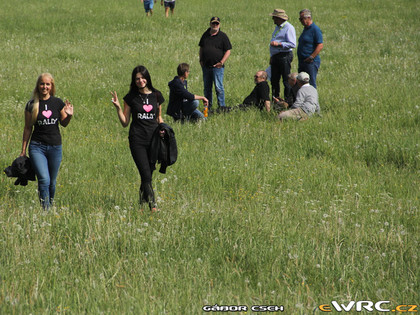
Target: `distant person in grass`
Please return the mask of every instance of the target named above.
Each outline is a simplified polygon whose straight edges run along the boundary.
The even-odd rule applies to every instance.
[[[35,171],[38,182],[38,192],[41,205],[44,210],[48,210],[53,204],[56,188],[56,182],[60,165],[62,160],[62,140],[59,128],[60,123],[64,128],[69,124],[73,114],[73,106],[67,99],[64,103],[61,99],[54,96],[56,91],[55,82],[51,74],[47,73],[43,73],[38,77],[32,98],[26,105],[25,110],[25,125],[23,134],[22,149],[20,156],[26,156],[26,152],[29,140],[29,155],[32,166]]]
[[[175,121],[179,120],[184,121],[184,119],[194,121],[200,120],[205,118],[203,114],[198,109],[199,103],[199,99],[203,101],[204,106],[208,106],[208,100],[203,96],[193,94],[188,91],[187,80],[189,76],[190,72],[190,66],[186,63],[180,63],[177,68],[177,76],[175,76],[173,80],[168,83],[170,89],[169,100],[167,111],[168,115],[174,118]]]
[[[156,166],[150,162],[150,146],[154,132],[160,123],[163,123],[161,112],[161,106],[164,101],[161,92],[154,88],[152,82],[149,72],[144,66],[140,65],[133,69],[131,77],[131,82],[129,92],[124,98],[124,109],[122,109],[117,96],[117,92],[111,92],[112,98],[112,102],[116,109],[121,124],[125,129],[130,123],[132,117],[129,133],[129,143],[132,156],[140,174],[141,182],[139,196],[141,206],[146,202],[153,213],[159,210],[155,201],[155,196],[152,185],[152,174]]]
[[[315,113],[320,113],[320,109],[317,90],[309,84],[310,79],[309,75],[305,72],[300,72],[297,77],[297,83],[300,88],[298,89],[296,100],[290,109],[279,114],[278,118],[282,121],[286,119],[301,120],[306,120]]]
[[[154,3],[157,1],[155,0],[141,0],[142,4],[143,3],[146,14],[146,16],[150,16],[153,15],[153,11]]]
[[[203,34],[199,42],[200,49],[199,52],[199,58],[203,73],[204,95],[209,100],[209,110],[212,106],[212,87],[214,82],[219,107],[222,111],[226,109],[225,98],[225,92],[223,83],[224,77],[225,64],[229,57],[231,52],[232,46],[228,37],[225,33],[220,30],[220,17],[212,17],[210,20],[210,26]]]
[[[288,95],[290,96],[285,99],[273,97],[274,101],[274,105],[281,110],[287,109],[287,108],[291,107],[296,100],[297,93],[300,87],[297,83],[297,77],[298,73],[294,72],[295,73],[290,73],[288,76],[288,82],[291,87],[290,94]]]
[[[319,54],[323,48],[323,38],[322,33],[319,27],[313,23],[312,19],[312,15],[311,10],[305,9],[300,11],[300,15],[299,19],[301,23],[304,27],[304,29],[298,40],[298,47],[297,54],[299,63],[298,68],[298,72],[307,72],[310,76],[310,85],[317,89],[316,80],[318,70],[320,66],[321,60]]]
[[[286,100],[289,96],[291,88],[288,82],[288,75],[290,74],[292,59],[293,61],[293,54],[292,49],[296,47],[296,37],[295,28],[288,21],[288,17],[284,9],[275,9],[271,14],[274,24],[276,25],[270,41],[270,56],[271,74],[272,96],[278,98],[280,97],[280,80],[282,77],[284,88],[284,97]]]
[[[167,19],[169,15],[169,10],[171,13],[171,17],[174,13],[175,4],[175,0],[161,0],[161,5],[164,5],[165,11],[165,15]]]
[[[250,107],[255,106],[261,110],[265,109],[268,112],[270,112],[270,90],[269,86],[267,82],[267,75],[266,71],[261,70],[256,72],[254,76],[254,80],[255,86],[250,95],[249,95],[244,99],[243,103],[239,105],[239,109],[245,109]]]

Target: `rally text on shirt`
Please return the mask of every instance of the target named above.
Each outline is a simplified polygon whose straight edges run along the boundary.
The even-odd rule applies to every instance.
[[[47,119],[38,119],[37,121],[38,125],[54,125],[57,123],[58,119],[59,118],[50,118],[53,113],[51,110],[48,110],[48,107],[45,103],[45,110],[40,113]]]
[[[157,114],[151,113],[150,113],[153,109],[153,105],[149,104],[144,104],[142,107],[146,113],[138,113],[137,116],[138,119],[147,119],[145,120],[155,119],[156,115]]]

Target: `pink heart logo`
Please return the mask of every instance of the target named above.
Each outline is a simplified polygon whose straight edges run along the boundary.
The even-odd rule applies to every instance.
[[[50,110],[44,110],[42,113],[42,115],[46,117],[47,118],[48,118],[52,115],[52,111]]]
[[[149,112],[153,109],[153,106],[151,105],[143,105],[143,109],[148,113]]]

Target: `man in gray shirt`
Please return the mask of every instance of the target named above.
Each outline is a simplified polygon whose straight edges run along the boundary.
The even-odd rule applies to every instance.
[[[297,83],[300,87],[297,93],[296,100],[289,110],[280,113],[278,117],[281,121],[285,119],[305,120],[315,113],[320,113],[320,109],[317,90],[309,84],[310,76],[305,72],[300,72],[297,77]]]

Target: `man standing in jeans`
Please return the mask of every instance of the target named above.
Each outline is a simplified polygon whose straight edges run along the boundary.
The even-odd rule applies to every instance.
[[[284,99],[288,98],[290,93],[291,87],[288,82],[288,76],[290,73],[291,67],[291,63],[293,59],[293,54],[292,49],[296,47],[296,35],[295,28],[287,21],[288,17],[284,9],[275,9],[270,15],[273,19],[274,23],[276,26],[271,38],[270,45],[271,82],[272,86],[272,97],[280,98],[280,78],[282,77],[284,88]]]
[[[321,31],[319,27],[313,23],[312,19],[312,15],[311,10],[305,9],[300,11],[300,15],[299,19],[301,23],[304,27],[304,29],[298,40],[299,44],[297,52],[298,60],[299,61],[298,70],[300,72],[307,72],[310,76],[310,85],[317,89],[316,80],[318,70],[320,66],[321,60],[319,54],[323,48],[323,36]]]
[[[223,84],[224,72],[224,65],[227,59],[229,58],[232,47],[229,38],[224,32],[220,31],[220,19],[217,17],[212,17],[210,21],[210,27],[205,31],[200,40],[199,44],[200,48],[199,53],[199,58],[203,73],[204,91],[204,96],[209,100],[209,109],[211,109],[212,103],[212,86],[214,81],[218,104],[218,105],[222,111],[226,108],[225,100],[225,96]]]

